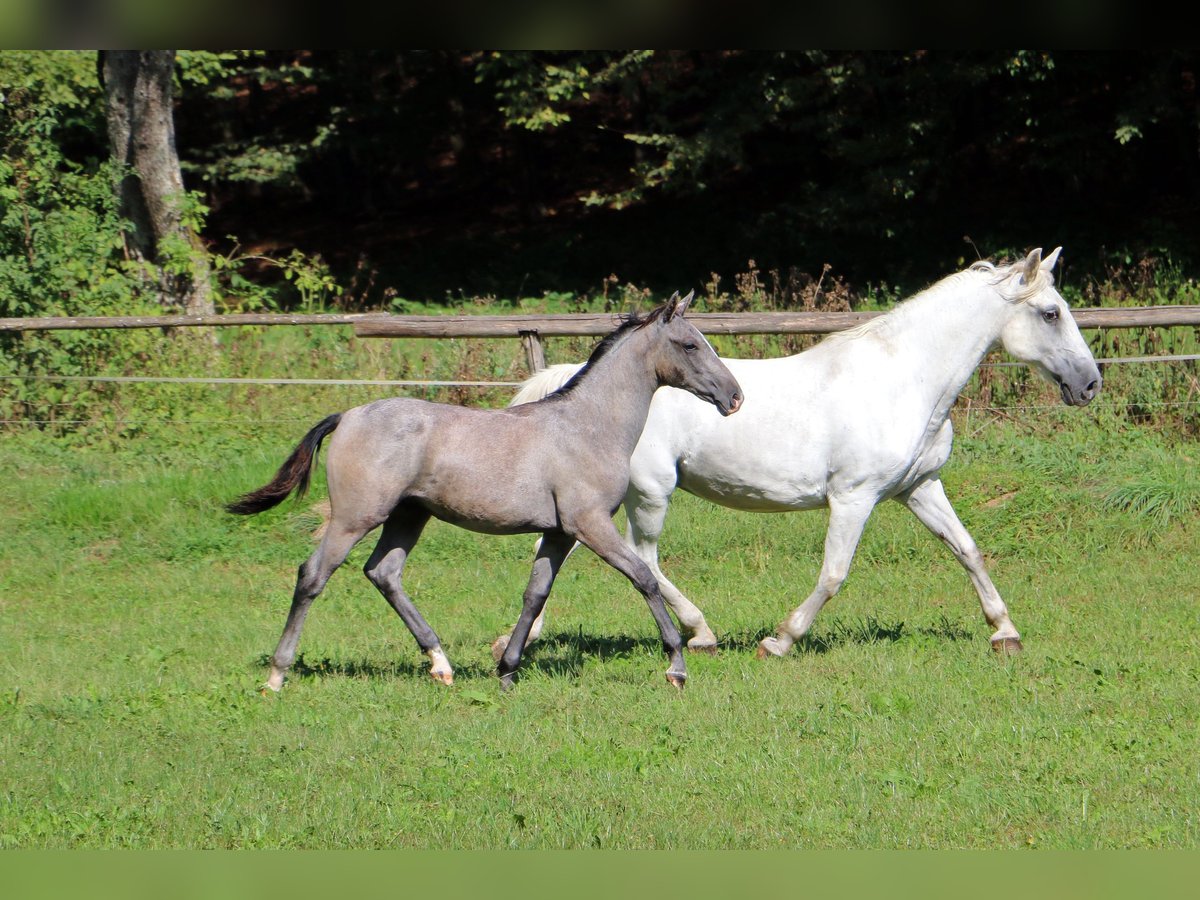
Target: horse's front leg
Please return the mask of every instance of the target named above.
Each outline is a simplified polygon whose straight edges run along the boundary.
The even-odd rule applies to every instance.
[[[967,571],[978,594],[985,619],[995,631],[991,638],[992,649],[1000,653],[1015,654],[1023,650],[1018,631],[1010,620],[1008,610],[986,571],[983,557],[972,537],[962,524],[945,494],[942,482],[936,478],[923,482],[899,498],[930,531],[943,541]]]
[[[522,611],[506,645],[497,660],[502,689],[510,688],[515,678],[515,674],[535,620],[539,619],[557,574],[566,558],[574,547],[575,539],[563,532],[553,531],[545,533],[539,543],[530,578],[524,594]]]
[[[717,638],[707,623],[703,614],[661,571],[658,561],[658,544],[668,510],[670,493],[674,488],[673,480],[664,492],[657,487],[647,489],[637,486],[631,481],[625,500],[625,507],[628,521],[626,538],[633,550],[649,567],[667,603],[678,619],[683,631],[689,635],[687,646],[691,651],[716,653]]]
[[[669,663],[665,678],[677,688],[682,688],[686,680],[686,668],[682,651],[682,638],[666,607],[664,597],[650,568],[624,541],[609,518],[598,516],[575,524],[576,538],[601,558],[627,577],[644,597],[656,622]]]
[[[760,659],[769,656],[783,656],[809,629],[814,619],[826,602],[836,594],[844,582],[867,520],[876,503],[876,496],[829,500],[830,513],[822,567],[816,587],[806,600],[778,626],[776,635],[760,642],[757,655]]]

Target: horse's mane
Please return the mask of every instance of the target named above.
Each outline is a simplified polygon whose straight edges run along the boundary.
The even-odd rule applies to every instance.
[[[620,325],[595,347],[584,366],[564,385],[544,399],[563,398],[569,396],[590,373],[597,362],[605,356],[630,333],[640,330],[657,321],[664,315],[665,305],[656,308],[643,316],[634,311],[622,316]]]
[[[890,327],[914,302],[949,290],[969,278],[983,275],[988,277],[987,283],[998,288],[1011,302],[1025,302],[1055,282],[1052,273],[1039,267],[1036,276],[1032,281],[1026,282],[1021,277],[1024,266],[1019,262],[999,266],[989,261],[982,260],[972,264],[968,268],[944,277],[927,288],[904,300],[888,311],[857,326],[829,335],[824,342],[850,340]]]

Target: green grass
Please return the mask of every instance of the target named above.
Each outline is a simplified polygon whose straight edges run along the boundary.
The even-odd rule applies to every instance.
[[[688,689],[679,695],[662,679],[666,665],[646,606],[626,582],[585,551],[570,559],[553,591],[545,640],[527,657],[516,689],[499,693],[488,643],[516,617],[531,552],[528,538],[486,538],[434,523],[415,552],[406,582],[457,667],[452,689],[431,684],[415,642],[359,571],[371,545],[363,542],[314,606],[289,683],[278,697],[258,692],[286,612],[296,565],[308,554],[321,482],[306,502],[248,520],[224,515],[219,504],[266,479],[309,422],[271,436],[218,432],[194,443],[135,440],[88,451],[33,434],[10,435],[0,447],[5,534],[0,560],[0,847],[427,847],[431,848],[1196,847],[1200,833],[1200,579],[1194,448],[1076,412],[1058,422],[972,423],[945,473],[949,494],[983,549],[1028,648],[1018,659],[994,658],[973,591],[957,563],[905,510],[888,503],[873,515],[846,586],[791,656],[760,663],[753,645],[809,592],[819,564],[825,517],[820,512],[774,516],[737,514],[677,494],[662,545],[664,569],[703,609],[724,645],[719,657],[691,656]]]

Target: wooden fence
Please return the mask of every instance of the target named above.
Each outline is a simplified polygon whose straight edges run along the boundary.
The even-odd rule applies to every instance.
[[[310,326],[351,325],[357,337],[373,338],[520,338],[531,372],[545,367],[541,338],[567,336],[601,336],[611,331],[619,322],[618,314],[504,315],[394,315],[379,313],[351,314],[238,314],[203,316],[54,317],[0,318],[0,333],[55,330],[304,325]],[[883,313],[873,312],[792,312],[695,313],[688,317],[703,333],[729,335],[760,334],[825,334],[853,327]],[[1200,326],[1200,306],[1152,306],[1140,307],[1083,308],[1072,311],[1077,324],[1083,329]]]

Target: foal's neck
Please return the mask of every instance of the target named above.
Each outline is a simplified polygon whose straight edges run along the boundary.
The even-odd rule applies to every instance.
[[[588,371],[572,391],[564,414],[572,418],[576,429],[582,433],[602,433],[604,442],[623,453],[626,460],[631,456],[644,427],[651,401],[658,386],[655,365],[647,346],[649,335],[642,330],[634,330],[603,356],[590,365]]]

